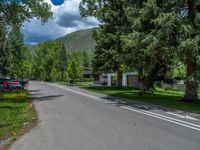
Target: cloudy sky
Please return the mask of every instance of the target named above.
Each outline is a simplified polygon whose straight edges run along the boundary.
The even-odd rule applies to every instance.
[[[83,29],[90,28],[97,26],[98,26],[98,21],[94,18],[91,17],[86,20],[81,18],[78,10],[79,4],[81,0],[64,0],[64,3],[60,5],[53,5],[53,3],[49,0],[44,0],[47,2],[53,7],[51,8],[54,13],[53,18],[44,24],[42,24],[40,20],[34,19],[33,19],[29,22],[25,22],[24,25],[21,29],[21,30],[24,35],[24,37],[25,43],[32,44],[39,43],[45,41],[52,40],[72,32],[75,31]],[[61,4],[63,0],[51,0],[54,1],[61,2]]]

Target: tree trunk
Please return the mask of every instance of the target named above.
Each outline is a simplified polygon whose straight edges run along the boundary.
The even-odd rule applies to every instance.
[[[188,80],[187,81],[186,85],[185,94],[183,100],[190,102],[197,102],[198,98],[198,85],[196,81],[194,80],[196,79],[192,79],[192,81]],[[192,56],[192,52],[189,52],[188,50],[187,57],[187,78],[191,77],[195,73],[196,67],[196,63],[193,59]],[[188,20],[189,18],[192,23],[193,23],[193,24],[195,28],[194,18],[195,19],[196,14],[195,10],[196,12],[195,5],[195,0],[187,0],[188,10]]]
[[[122,73],[123,72],[119,71],[117,73],[117,87],[121,88],[122,86]]]
[[[193,102],[197,102],[198,98],[198,86],[197,82],[193,81],[195,80],[190,81],[188,80],[186,84],[185,94],[183,99],[184,101]],[[191,54],[188,54],[187,57],[187,76],[188,78],[194,74],[196,67],[194,62],[193,62]]]
[[[190,82],[189,84],[189,81],[186,85],[186,87],[185,94],[183,99],[184,101],[193,102],[197,102],[198,98],[198,94],[197,90],[198,88],[197,83],[193,82],[192,83]]]

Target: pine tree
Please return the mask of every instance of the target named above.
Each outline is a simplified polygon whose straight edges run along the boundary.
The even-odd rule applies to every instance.
[[[83,67],[81,63],[79,58],[78,57],[74,57],[70,60],[67,70],[68,76],[71,80],[73,84],[77,79],[81,79],[82,77],[83,70],[82,66]]]
[[[25,53],[26,55],[26,47],[24,45],[23,40],[23,36],[21,32],[20,33],[20,28],[14,26],[10,32],[9,31],[8,39],[12,54],[12,69],[11,67],[12,72],[11,72],[13,76],[21,77],[23,79],[24,68],[23,67],[23,63],[26,58]]]
[[[0,39],[0,75],[5,76],[7,76],[10,72],[11,67],[12,55],[8,41],[6,38],[6,34],[3,27],[0,27],[0,31],[1,29],[0,34],[1,32]]]
[[[60,73],[59,81],[60,79],[60,81],[64,81],[64,76],[67,66],[67,60],[68,62],[67,53],[63,42],[58,42],[58,49],[57,47],[55,54],[56,52],[56,60],[55,64],[56,63],[55,65],[58,69]]]
[[[128,36],[124,36],[124,42],[123,46],[127,51],[127,59],[130,64],[139,71],[139,75],[140,79],[143,83],[144,87],[144,90],[149,90],[154,89],[154,84],[156,81],[160,81],[165,79],[167,71],[170,70],[172,63],[173,65],[174,58],[178,55],[175,53],[177,44],[175,35],[178,33],[178,29],[179,21],[176,16],[176,14],[171,11],[168,7],[169,3],[165,1],[148,0],[147,2],[138,5],[134,7],[128,7],[126,13],[128,17],[132,23],[132,32]]]
[[[83,17],[92,16],[96,17],[102,24],[100,25],[100,29],[94,35],[95,40],[97,45],[96,45],[94,57],[93,61],[93,65],[94,71],[96,71],[117,72],[118,75],[117,86],[120,87],[122,86],[122,71],[120,70],[120,66],[124,61],[124,56],[123,58],[124,53],[122,47],[121,35],[125,35],[128,31],[129,24],[128,24],[126,16],[124,14],[124,9],[127,4],[126,1],[120,0],[110,0],[106,2],[102,0],[99,1],[95,0],[83,0],[80,5],[80,10],[81,14]]]
[[[193,102],[198,100],[197,87],[198,89],[197,83],[199,80],[199,57],[200,53],[199,48],[200,39],[199,35],[200,31],[200,5],[199,1],[194,0],[190,0],[176,1],[175,0],[169,1],[163,0],[159,1],[153,0],[147,0],[144,4],[131,8],[127,9],[127,15],[130,20],[132,20],[132,33],[127,36],[124,41],[125,48],[129,49],[130,59],[132,58],[132,64],[136,66],[139,71],[142,78],[144,84],[149,84],[152,86],[155,81],[159,80],[160,77],[165,78],[167,70],[173,69],[173,65],[175,60],[180,59],[186,64],[187,68],[187,80],[186,89],[185,93],[184,100]]]
[[[184,100],[192,102],[196,102],[198,99],[198,86],[197,82],[199,81],[200,77],[200,70],[199,72],[200,64],[200,35],[200,1],[198,0],[188,0],[186,1],[181,1],[178,3],[179,13],[181,16],[181,23],[179,41],[180,46],[179,44],[180,56],[184,59],[182,60],[186,63],[187,69],[187,80],[185,93]]]

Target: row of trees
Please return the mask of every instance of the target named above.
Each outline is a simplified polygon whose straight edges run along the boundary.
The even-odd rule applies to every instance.
[[[79,54],[79,52],[67,53],[63,43],[57,41],[55,42],[48,42],[38,45],[35,51],[30,51],[26,45],[24,45],[22,32],[20,32],[20,28],[24,22],[32,18],[36,18],[41,19],[42,22],[47,22],[48,18],[52,16],[52,13],[49,5],[42,0],[34,0],[12,1],[0,1],[0,76],[9,76],[21,78],[28,78],[32,77],[48,81],[66,81],[68,76],[73,80],[81,78],[82,76],[83,67],[91,67],[91,54],[84,52]]]
[[[84,67],[90,67],[91,65],[91,56],[92,54],[86,52],[72,51],[67,51],[67,50],[62,42],[58,41],[50,41],[48,42],[42,43],[38,45],[33,54],[32,63],[32,77],[43,80],[48,81],[65,81],[69,80],[69,79],[73,81],[82,78],[83,70]]]
[[[17,27],[12,27],[12,29],[11,29],[6,37],[6,38],[1,39],[4,41],[0,41],[1,45],[1,52],[2,52],[0,56],[0,72],[2,76],[7,76],[20,77],[29,76],[31,72],[30,73],[29,60],[31,57],[31,55],[29,51],[26,46],[24,46],[23,40],[23,36],[21,33],[19,28]]]
[[[23,41],[23,36],[20,31],[20,28],[24,21],[26,21],[32,18],[36,17],[44,22],[48,20],[49,17],[51,17],[52,13],[50,10],[50,6],[42,0],[33,0],[13,1],[5,0],[0,2],[0,74],[3,76],[16,76],[18,77],[29,76],[31,72],[31,69],[29,64],[29,60],[31,56]]]
[[[193,102],[198,100],[198,96],[197,92],[200,73],[200,0],[121,0],[83,0],[80,4],[80,12],[83,17],[94,16],[101,22],[100,28],[94,35],[97,44],[93,63],[95,70],[100,70],[116,72],[118,73],[118,86],[122,86],[122,72],[119,67],[124,64],[138,70],[140,79],[143,82],[144,90],[149,90],[154,88],[154,83],[166,79],[167,75],[174,70],[174,66],[181,65],[186,66],[186,87],[184,100]]]

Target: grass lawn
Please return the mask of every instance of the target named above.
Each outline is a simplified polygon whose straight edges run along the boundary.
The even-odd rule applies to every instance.
[[[131,88],[126,87],[119,89],[115,87],[103,87],[97,86],[99,87],[91,86],[84,86],[80,88],[82,88],[91,91],[106,94],[110,96],[125,98],[148,103],[166,107],[185,111],[189,112],[198,113],[200,114],[200,102],[198,101],[199,102],[195,104],[193,103],[189,103],[181,101],[182,98],[184,93],[180,91],[166,90],[160,88],[156,88],[156,90],[154,94],[149,93],[141,96],[139,93],[141,92],[139,90],[135,90]]]
[[[25,89],[24,91],[20,91],[6,92],[0,93],[0,140],[4,140],[8,138],[14,138],[22,133],[23,133],[24,125],[24,123],[33,123],[34,120],[36,120],[36,112],[34,108],[30,102],[28,95],[28,93]]]

